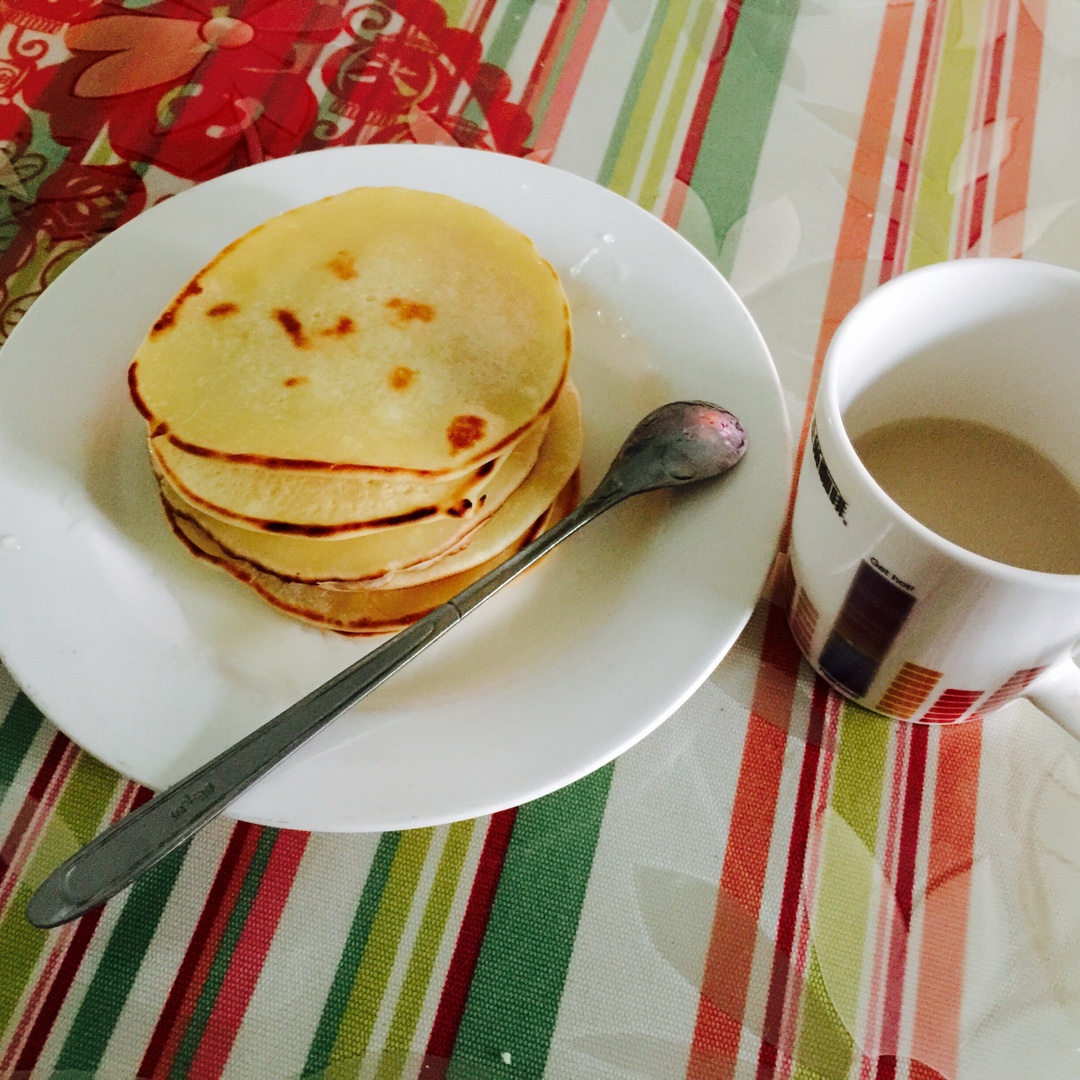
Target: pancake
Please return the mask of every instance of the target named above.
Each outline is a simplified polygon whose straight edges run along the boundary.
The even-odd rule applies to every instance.
[[[571,348],[569,308],[557,275],[528,238],[488,211],[446,196],[399,188],[357,188],[272,218],[223,250],[185,286],[151,328],[129,368],[130,391],[152,434],[193,455],[267,467],[383,473],[393,479],[432,481],[464,476],[508,447],[553,404],[565,377]]]
[[[506,489],[507,482],[519,483],[531,468],[548,425],[546,414],[529,428],[510,450],[462,478],[425,482],[370,473],[297,471],[221,461],[180,451],[161,436],[148,440],[155,467],[187,502],[208,515],[246,529],[293,536],[352,537],[385,527],[423,521],[472,519],[485,504],[490,512],[498,502],[487,493]]]
[[[160,479],[163,500],[176,512],[187,515],[216,542],[226,556],[250,562],[255,568],[288,580],[338,587],[366,586],[417,564],[426,566],[468,543],[470,536],[502,512],[507,502],[527,502],[532,512],[516,532],[501,531],[506,538],[500,548],[521,532],[545,510],[575,467],[580,446],[579,410],[574,389],[567,383],[554,410],[546,433],[541,430],[522,442],[485,491],[483,505],[472,519],[442,518],[375,530],[347,539],[318,539],[254,531],[217,520],[189,504],[164,477]],[[487,554],[462,570],[497,553],[491,545]],[[573,454],[568,470],[559,466]],[[521,518],[520,510],[513,515],[515,521]]]
[[[256,591],[263,599],[287,614],[318,627],[352,635],[382,634],[402,629],[414,622],[498,565],[570,511],[576,498],[576,486],[572,483],[525,533],[498,555],[468,571],[408,589],[335,591],[308,584],[286,581],[253,567],[250,563],[229,557],[195,521],[166,505],[166,513],[176,534],[193,554],[216,565]]]

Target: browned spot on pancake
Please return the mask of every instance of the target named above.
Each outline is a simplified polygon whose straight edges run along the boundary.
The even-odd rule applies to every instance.
[[[274,310],[273,314],[275,318],[289,336],[295,346],[301,348],[307,347],[309,343],[299,319],[291,310],[278,308]]]
[[[350,280],[358,277],[358,272],[355,263],[356,257],[353,253],[346,251],[341,251],[328,261],[327,268],[342,280]]]
[[[129,365],[127,376],[129,395],[140,414],[149,422],[155,422],[155,418],[142,399],[137,386],[138,379],[137,370],[138,362],[134,361]]]
[[[439,479],[443,477],[443,471],[386,465],[328,461],[320,459],[290,458],[254,453],[226,451],[210,448],[188,441],[170,429],[168,436],[170,443],[179,449],[200,457],[216,460],[229,461],[274,469],[377,473],[381,475],[403,476]],[[136,401],[147,420],[153,420],[152,414]]]
[[[354,529],[359,524],[373,528],[399,525],[422,520],[439,513],[436,506],[428,506],[404,513],[385,517],[366,522],[324,526],[280,522],[271,520],[245,517],[246,521],[267,532],[316,538],[327,537]]]
[[[290,388],[307,384],[311,380],[306,376],[294,376],[285,379],[283,383],[284,386]]]
[[[568,321],[565,331],[565,348],[568,358],[572,352],[572,331],[571,326]]]
[[[193,278],[185,287],[176,299],[175,303],[179,305],[192,296],[201,294],[203,290],[197,278]]]
[[[448,516],[456,518],[462,517],[470,511],[473,507],[473,503],[471,499],[465,498],[458,503],[447,508],[446,512]]]
[[[434,308],[430,305],[420,302],[406,300],[400,297],[394,297],[386,302],[386,307],[390,308],[396,315],[400,323],[404,324],[416,320],[428,323],[434,319],[436,313]]]
[[[151,438],[157,438],[168,433],[168,425],[162,421],[155,426],[151,432]]]
[[[496,463],[494,458],[481,465],[476,471],[475,476],[477,479],[481,479],[489,475],[494,470]]]
[[[481,454],[488,455],[498,453],[520,438],[527,424],[524,424],[509,431],[493,444],[486,444],[478,451],[473,460],[478,459]],[[544,405],[529,424],[549,412],[561,392],[567,377],[567,367],[564,367],[563,371],[555,388]]]
[[[175,325],[177,315],[184,302],[191,297],[202,293],[202,287],[196,278],[191,280],[152,326],[150,336],[154,337]]]
[[[221,317],[231,315],[236,313],[240,310],[235,303],[229,302],[224,302],[215,305],[207,310],[206,314],[211,317]]]
[[[321,330],[319,333],[324,336],[343,336],[355,333],[356,327],[354,320],[348,316],[342,315],[338,320],[336,324],[332,327]]]
[[[413,380],[416,374],[415,370],[405,366],[398,366],[393,369],[390,374],[389,379],[390,386],[397,390],[403,390],[407,388]]]
[[[461,415],[454,417],[447,429],[447,436],[454,453],[468,449],[482,439],[486,429],[486,421],[481,417],[473,415]]]

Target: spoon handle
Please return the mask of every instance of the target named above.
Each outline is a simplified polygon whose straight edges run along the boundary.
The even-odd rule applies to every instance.
[[[454,626],[458,621],[571,534],[630,493],[604,484],[574,511],[498,567],[340,673],[187,776],[119,820],[61,864],[34,893],[26,910],[28,921],[45,929],[65,923],[106,902],[219,815],[231,802],[338,715],[357,702]]]

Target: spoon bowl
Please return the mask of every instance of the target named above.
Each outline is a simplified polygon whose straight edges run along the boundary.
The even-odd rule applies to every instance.
[[[669,403],[655,410],[638,423],[622,445],[598,491],[611,479],[628,495],[662,487],[679,486],[721,475],[738,463],[746,451],[746,435],[737,418],[728,411],[704,401]]]

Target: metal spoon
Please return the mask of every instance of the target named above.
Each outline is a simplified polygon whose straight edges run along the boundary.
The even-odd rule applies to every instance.
[[[492,571],[207,763],[117,822],[59,866],[32,896],[25,913],[32,924],[46,929],[67,922],[104,903],[220,814],[232,801],[339,714],[357,702],[494,593],[576,530],[628,497],[657,488],[678,486],[722,475],[739,462],[745,452],[745,435],[739,421],[729,412],[704,402],[674,402],[653,411],[631,432],[596,491],[572,513]]]

